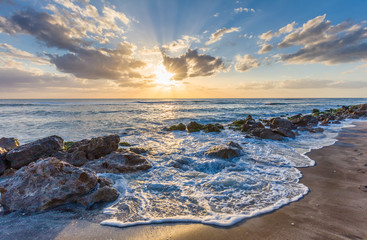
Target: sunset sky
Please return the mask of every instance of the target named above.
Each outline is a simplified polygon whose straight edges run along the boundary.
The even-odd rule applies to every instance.
[[[138,0],[113,1],[101,0],[78,0],[32,1],[0,0],[0,98],[220,98],[225,97],[234,98],[339,97],[367,97],[367,0],[335,0],[331,1],[295,0]]]

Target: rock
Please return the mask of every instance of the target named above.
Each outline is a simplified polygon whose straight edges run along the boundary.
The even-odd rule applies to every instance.
[[[174,125],[167,128],[166,130],[169,131],[186,131],[186,127],[185,124],[181,123],[177,124],[179,125]]]
[[[232,141],[229,141],[227,144],[228,146],[239,149],[240,150],[244,149],[240,146],[241,145],[237,143]]]
[[[204,126],[203,125],[204,132],[208,133],[211,132],[221,132],[220,127],[218,125],[208,124]]]
[[[226,159],[230,159],[241,156],[241,150],[242,148],[238,144],[231,142],[230,142],[226,145],[219,145],[211,147],[209,150],[204,153],[206,156],[211,157]]]
[[[112,184],[111,180],[108,179],[104,177],[99,177],[98,179],[99,187],[109,186],[113,185]]]
[[[19,146],[20,145],[18,139],[14,138],[0,138],[0,148],[2,148],[6,150],[7,152]],[[1,155],[1,151],[0,153]]]
[[[338,120],[337,120],[332,123],[334,124],[340,124],[342,123]]]
[[[324,130],[324,129],[320,127],[318,127],[313,130],[318,133],[325,131]]]
[[[10,169],[6,169],[1,177],[1,178],[10,177],[11,177],[15,174],[16,170],[12,168],[8,168]]]
[[[242,125],[241,130],[241,132],[247,132],[253,129],[264,128],[264,125],[262,123],[258,122],[246,122],[246,123]]]
[[[0,187],[1,197],[0,202],[6,211],[26,211],[31,212],[38,211],[74,201],[76,197],[84,195],[93,189],[97,184],[97,176],[93,171],[76,167],[52,157],[44,159],[41,159],[26,166],[18,170],[12,177],[0,182]]]
[[[63,149],[63,142],[64,142],[62,138],[54,135],[54,136],[47,137],[15,148],[7,153],[6,159],[10,164],[11,168],[19,169],[20,168],[27,165],[32,162],[36,161],[40,158],[44,158],[48,157],[57,152]]]
[[[132,147],[129,149],[132,153],[133,152],[137,154],[141,154],[149,152],[147,151],[149,150],[139,147]]]
[[[55,157],[60,160],[71,164],[75,166],[80,166],[84,165],[87,161],[86,153],[81,151],[75,151],[71,153],[64,151],[60,151],[56,153],[51,156]]]
[[[304,115],[306,116],[301,116],[292,120],[291,119],[291,124],[292,123],[300,127],[313,126],[317,126],[318,122],[318,119],[315,117],[311,115]]]
[[[4,173],[7,168],[5,161],[5,155],[4,157],[0,156],[0,176]]]
[[[259,128],[252,130],[250,133],[255,136],[258,137],[265,139],[278,140],[283,140],[283,136],[276,132],[271,129],[265,128]]]
[[[196,122],[190,122],[187,126],[187,127],[188,132],[197,132],[203,130],[203,125],[200,124]]]
[[[273,133],[274,132],[281,135],[282,136],[291,138],[295,138],[296,136],[294,132],[289,128],[275,128],[277,129],[273,129]]]
[[[117,190],[115,188],[108,186],[103,186],[92,192],[81,197],[77,198],[76,202],[81,204],[88,208],[92,206],[96,203],[105,202],[110,202],[116,200],[119,194]]]
[[[104,157],[94,161],[89,161],[82,167],[91,169],[99,173],[106,173],[104,172],[113,173],[127,173],[147,170],[151,168],[151,164],[142,156],[126,150],[124,149],[119,149],[116,151],[111,153]]]
[[[279,128],[286,129],[296,129],[296,126],[290,121],[285,119],[279,118],[274,118],[270,120],[270,128],[275,129]]]
[[[110,135],[108,136],[100,137],[89,139],[91,140],[85,139],[81,141],[77,142],[76,142],[69,147],[67,151],[68,153],[72,153],[75,156],[84,156],[84,153],[86,158],[86,159],[91,160],[97,159],[106,155],[118,149],[120,138],[118,135]],[[77,152],[82,152],[80,153]]]

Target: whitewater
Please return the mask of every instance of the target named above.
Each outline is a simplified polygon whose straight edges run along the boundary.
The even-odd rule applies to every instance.
[[[102,213],[107,218],[100,224],[121,227],[143,224],[177,222],[191,222],[225,226],[230,226],[244,219],[272,211],[293,201],[297,201],[310,191],[300,181],[302,175],[299,168],[312,166],[316,163],[305,155],[308,151],[333,144],[336,136],[341,128],[351,126],[351,120],[325,127],[322,133],[301,132],[295,139],[286,138],[282,141],[264,140],[246,138],[244,133],[228,129],[228,124],[236,120],[243,119],[249,114],[258,120],[301,113],[305,114],[310,113],[315,108],[322,110],[348,105],[366,103],[367,99],[180,99],[155,99],[79,100],[0,100],[0,121],[1,137],[17,137],[22,144],[44,137],[56,134],[68,141],[77,141],[82,139],[111,134],[119,134],[122,142],[127,142],[134,146],[149,149],[148,153],[143,154],[153,166],[149,171],[126,174],[99,174],[112,180],[116,189],[120,192],[119,198],[104,209]],[[188,124],[192,120],[202,124],[217,123],[224,124],[226,129],[219,133],[211,133],[197,132],[193,133],[164,131],[164,127],[180,123]],[[242,156],[229,160],[210,158],[203,153],[215,145],[225,144],[230,141],[236,142],[243,148]]]

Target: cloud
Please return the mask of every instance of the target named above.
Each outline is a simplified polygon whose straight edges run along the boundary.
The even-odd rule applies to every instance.
[[[235,70],[239,72],[245,72],[250,70],[250,69],[259,67],[260,65],[259,59],[257,59],[254,57],[250,55],[245,55],[242,57],[239,55],[237,55],[236,58]]]
[[[19,49],[17,49],[11,45],[4,43],[0,43],[0,49],[1,57],[5,57],[9,59],[14,59],[26,60],[31,62],[35,64],[43,65],[47,65],[50,64],[49,60],[41,57],[39,57],[25,51],[23,51]]]
[[[292,80],[273,81],[257,82],[252,82],[244,83],[240,84],[240,88],[245,89],[258,89],[265,90],[278,88],[279,89],[318,89],[322,88],[341,89],[352,89],[367,88],[367,81],[357,81],[335,80],[311,79],[294,79]]]
[[[22,33],[28,34],[33,36],[40,41],[44,43],[49,47],[56,47],[60,49],[66,49],[72,51],[74,51],[82,46],[86,46],[90,44],[79,38],[72,38],[70,29],[58,24],[55,24],[54,18],[50,15],[44,12],[38,12],[32,9],[28,9],[24,11],[18,11],[8,19],[0,18],[0,30],[4,32],[9,34]]]
[[[53,54],[45,54],[50,58],[50,62],[56,66],[59,71],[66,73],[70,73],[79,78],[98,79],[108,79],[117,80],[121,82],[129,82],[129,79],[143,78],[138,71],[147,64],[143,61],[135,59],[134,56],[135,46],[125,41],[118,44],[117,49],[103,48],[96,48],[92,47],[91,42],[87,41],[83,38],[83,34],[79,35],[73,33],[75,29],[60,23],[61,20],[44,12],[38,12],[32,9],[28,9],[24,11],[18,11],[9,18],[0,20],[0,29],[10,34],[21,33],[32,35],[42,43],[49,47],[55,47],[69,52],[63,55]],[[37,59],[32,56],[28,56],[26,52],[22,52],[12,49],[8,46],[2,45],[7,48],[7,54],[16,57],[35,61]],[[80,11],[79,6],[74,5],[72,2],[64,0],[57,0],[57,2],[74,11]],[[113,24],[111,19],[120,18],[121,21],[126,21],[113,10],[108,10],[110,15],[102,21]],[[81,14],[93,16],[97,14],[93,9]]]
[[[204,44],[208,45],[212,44],[222,39],[223,35],[228,33],[237,32],[241,29],[238,27],[227,28],[223,27],[222,29],[218,29],[215,33],[211,34],[209,41],[208,41]]]
[[[221,71],[226,71],[227,69],[222,59],[218,58],[205,54],[199,54],[197,50],[188,49],[186,53],[178,57],[168,57],[163,51],[162,54],[163,60],[163,64],[168,72],[174,73],[173,79],[177,80],[181,80],[192,77],[205,76],[211,76]]]
[[[199,43],[200,41],[200,39],[196,37],[185,35],[181,37],[183,38],[171,42],[171,43],[163,45],[162,46],[163,51],[167,53],[177,53],[181,51],[185,51],[189,48],[190,48],[192,43]]]
[[[286,36],[281,43],[278,44],[278,48],[284,48],[296,45],[307,45],[311,43],[312,44],[316,42],[318,42],[326,37],[327,37],[326,32],[330,27],[331,25],[330,21],[324,21],[326,16],[326,14],[322,15],[310,20],[301,27],[297,29],[296,30],[296,31]]]
[[[97,49],[81,49],[73,53],[69,53],[61,56],[55,55],[49,55],[51,62],[55,64],[59,71],[66,73],[70,73],[80,78],[97,79],[105,79],[122,80],[132,78],[140,78],[142,77],[137,70],[145,66],[145,62],[137,60],[133,57],[135,46],[127,42],[121,42],[116,49],[109,49],[105,48]]]
[[[296,52],[282,55],[282,60],[288,63],[293,63],[297,64],[306,63],[312,63],[321,62],[328,65],[342,63],[358,61],[367,59],[367,30],[366,23],[354,24],[349,21],[345,21],[335,26],[332,26],[330,21],[325,20],[326,15],[322,15],[310,20],[301,27],[296,30],[285,37],[282,42],[278,44],[278,48],[284,48],[292,46],[301,46],[303,47]]]
[[[246,13],[251,12],[255,12],[255,9],[251,8],[246,8],[240,7],[233,10],[235,11],[233,12],[237,13],[248,12]]]
[[[216,17],[219,17],[219,13],[216,13],[212,16]]]
[[[263,54],[268,52],[272,50],[273,49],[273,45],[269,44],[263,44],[262,47],[258,52],[259,54]]]
[[[266,41],[270,41],[272,38],[277,37],[278,37],[283,34],[289,33],[293,31],[294,27],[296,24],[296,22],[291,22],[293,23],[288,24],[285,26],[281,28],[277,31],[275,32],[271,31],[271,30],[267,32],[260,35],[259,38],[262,40]]]

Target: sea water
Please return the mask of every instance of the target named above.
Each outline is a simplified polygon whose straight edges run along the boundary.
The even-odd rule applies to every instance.
[[[153,167],[149,171],[126,174],[99,174],[112,180],[116,189],[121,193],[118,199],[102,211],[110,218],[101,224],[123,227],[141,224],[173,222],[193,222],[223,226],[229,226],[242,220],[259,214],[271,211],[303,197],[308,191],[308,187],[298,182],[303,175],[297,168],[313,166],[315,162],[304,154],[311,150],[333,144],[338,131],[343,127],[350,126],[352,121],[348,120],[338,125],[326,126],[324,133],[315,133],[303,132],[294,139],[286,138],[282,141],[264,140],[245,138],[245,134],[227,129],[219,133],[208,133],[200,132],[190,133],[178,131],[171,132],[163,131],[164,127],[182,122],[187,124],[191,121],[196,121],[202,124],[215,123],[226,125],[235,120],[244,119],[249,113],[256,119],[264,119],[288,114],[309,113],[315,108],[322,110],[348,105],[366,103],[367,99],[179,99],[157,99],[79,100],[0,100],[0,137],[17,137],[22,144],[51,135],[59,135],[67,141],[73,141],[111,134],[119,134],[122,141],[150,150],[145,156]],[[205,157],[204,152],[213,146],[227,143],[229,140],[239,143],[243,149],[242,156],[229,160]]]

